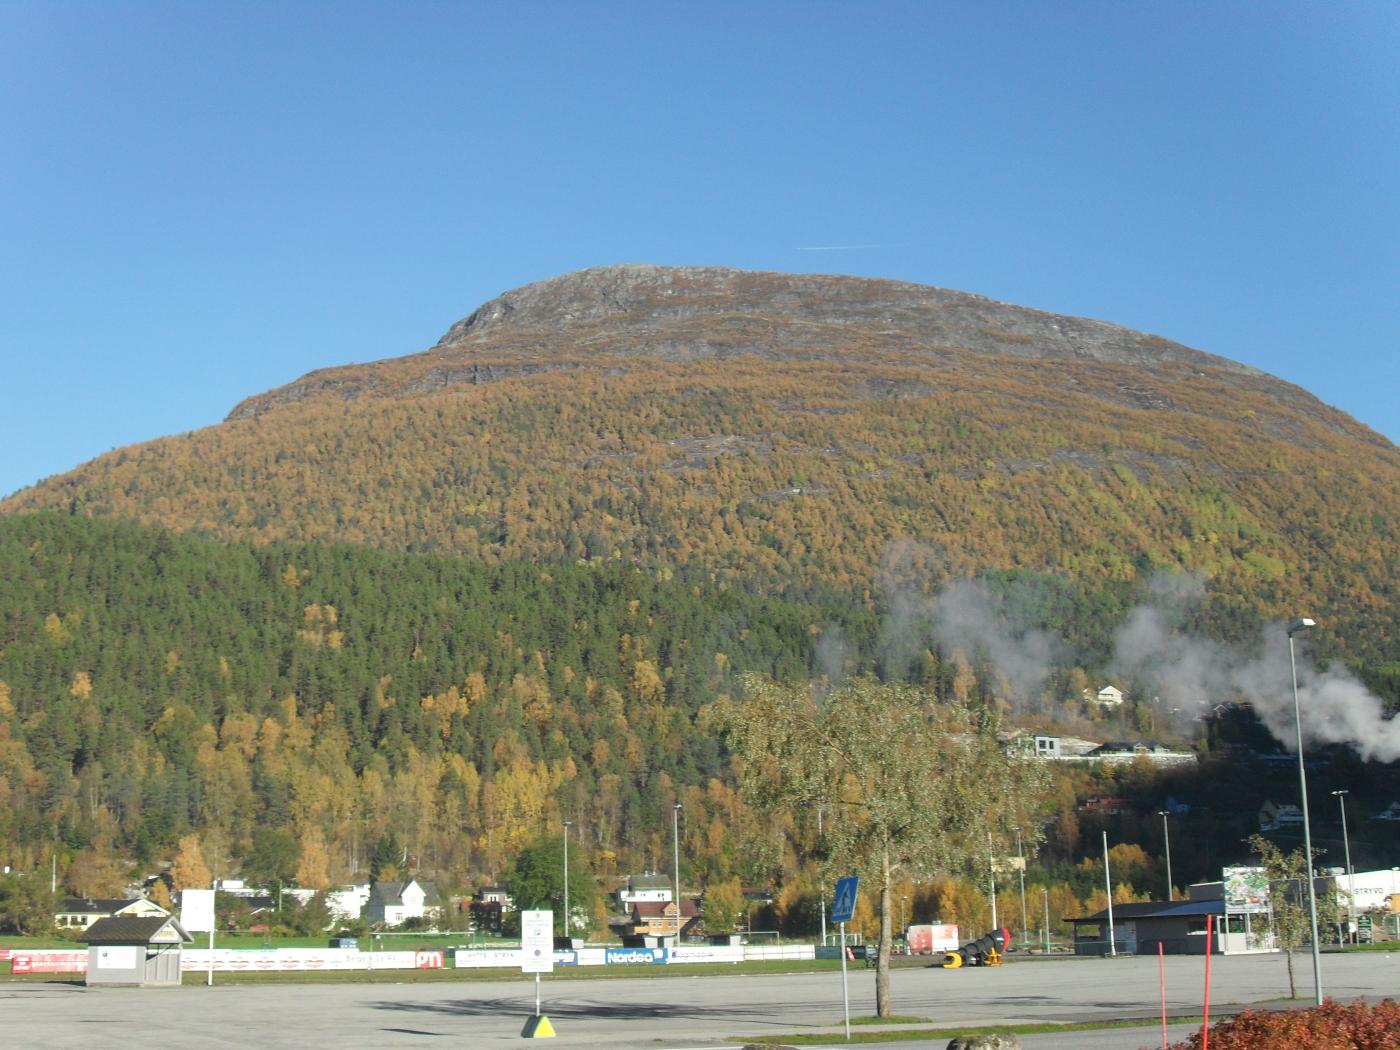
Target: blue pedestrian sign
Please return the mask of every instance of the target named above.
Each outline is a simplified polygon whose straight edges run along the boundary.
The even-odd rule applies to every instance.
[[[856,905],[859,876],[849,876],[836,881],[835,894],[830,917],[832,922],[839,923],[850,921],[853,917]]]

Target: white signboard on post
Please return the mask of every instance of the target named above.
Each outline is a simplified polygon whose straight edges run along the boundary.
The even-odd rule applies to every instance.
[[[199,889],[187,888],[181,891],[180,912],[180,925],[188,932],[209,932],[215,929],[215,891],[211,889]]]
[[[521,969],[523,973],[545,973],[552,972],[554,965],[553,932],[553,910],[536,910],[521,912]]]

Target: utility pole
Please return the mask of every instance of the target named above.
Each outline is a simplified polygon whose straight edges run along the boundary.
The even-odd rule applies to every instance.
[[[819,900],[822,944],[824,948],[827,943],[827,933],[825,899],[824,868],[820,878],[820,896]],[[823,819],[822,806],[817,806],[817,816],[819,847],[822,843],[823,837]]]
[[[989,878],[992,924],[993,929],[999,929],[997,913],[994,848],[990,830],[988,834],[989,852]]]
[[[1172,878],[1171,857],[1168,821],[1169,814],[1167,810],[1159,810],[1158,815],[1162,818],[1166,860],[1167,882],[1168,893],[1167,898],[1168,902],[1174,900],[1174,883]]]
[[[1311,618],[1299,618],[1291,623],[1287,628],[1295,719],[1301,810],[1303,820],[1305,863],[1306,867],[1312,963],[1313,967],[1315,1002],[1320,1008],[1323,1002],[1319,938],[1317,916],[1315,882],[1313,876],[1313,853],[1311,843],[1310,823],[1301,721],[1301,714],[1297,676],[1294,637],[1297,632],[1310,629],[1317,625]]]
[[[1025,858],[1022,846],[1021,830],[1018,826],[1012,828],[1016,836],[1019,864],[1019,872],[1021,907],[1022,917],[1021,938],[1022,944],[1028,940],[1028,924],[1025,889]]]
[[[1344,856],[1348,880],[1348,918],[1349,926],[1346,940],[1349,944],[1356,926],[1353,869],[1350,853],[1345,806],[1345,797],[1349,792],[1345,789],[1331,791],[1333,795],[1338,797],[1341,816],[1341,821],[1344,843]]]
[[[678,801],[673,807],[673,826],[675,897],[676,915],[676,946],[679,946],[682,925],[680,883],[678,817],[682,806]]]
[[[563,933],[566,939],[571,936],[569,913],[569,871],[568,858],[569,836],[568,830],[572,823],[566,819],[563,823]]]
[[[1109,856],[1106,830],[1103,831],[1103,840],[1105,879],[1108,904],[1107,909],[1109,933],[1109,955],[1116,958],[1116,947],[1113,914],[1111,881],[1109,865]]]

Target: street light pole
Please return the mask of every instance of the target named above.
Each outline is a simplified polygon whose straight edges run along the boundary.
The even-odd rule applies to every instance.
[[[1108,948],[1110,956],[1116,958],[1116,946],[1112,897],[1113,899],[1109,861],[1109,851],[1106,830],[1103,834],[1103,843],[1105,878],[1106,894],[1107,898],[1108,936]]]
[[[996,872],[994,850],[991,831],[988,835],[989,853],[989,879],[992,926],[994,930],[999,928],[997,913],[996,886],[995,876]]]
[[[1169,812],[1162,810],[1157,813],[1162,819],[1164,836],[1168,890],[1167,901],[1174,901],[1174,883],[1172,877],[1170,843],[1168,821]]]
[[[1311,844],[1310,826],[1300,707],[1297,678],[1294,639],[1295,633],[1315,627],[1315,621],[1309,618],[1299,618],[1287,626],[1297,740],[1298,765],[1304,835],[1306,879],[1308,892],[1309,916],[1315,997],[1316,1005],[1320,1007],[1323,1002],[1315,888],[1313,876],[1313,856]]]
[[[1348,880],[1348,932],[1347,941],[1350,942],[1356,925],[1353,870],[1349,847],[1349,842],[1344,799],[1349,792],[1345,789],[1331,791],[1333,795],[1338,796],[1344,843],[1344,856]]]
[[[1019,871],[1020,893],[1022,918],[1021,941],[1023,946],[1028,937],[1028,923],[1025,890],[1025,860],[1022,845],[1021,828],[1013,827],[1016,837],[1019,862],[1020,866]]]
[[[566,819],[563,824],[563,932],[566,939],[570,937],[569,876],[568,850],[569,844],[569,829],[572,823]]]
[[[676,915],[676,945],[679,945],[682,919],[681,914],[681,906],[679,856],[678,816],[682,806],[678,801],[673,806],[673,831],[675,895]]]
[[[827,943],[827,932],[825,902],[824,866],[821,870],[819,902],[822,944],[824,948]],[[817,824],[819,847],[823,849],[824,857],[824,840],[822,806],[817,806]]]

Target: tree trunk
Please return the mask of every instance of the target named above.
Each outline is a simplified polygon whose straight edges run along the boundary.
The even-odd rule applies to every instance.
[[[1297,999],[1293,961],[1293,951],[1291,947],[1285,950],[1288,977],[1290,990],[1290,999]]]
[[[877,963],[876,988],[876,1012],[878,1017],[891,1017],[893,1013],[890,990],[891,918],[892,891],[891,870],[888,848],[884,848],[881,858],[880,908],[879,912],[880,928]]]

